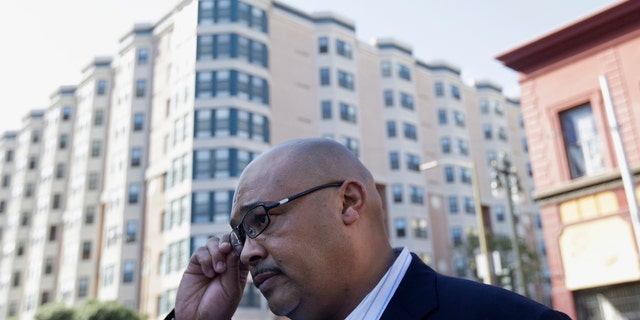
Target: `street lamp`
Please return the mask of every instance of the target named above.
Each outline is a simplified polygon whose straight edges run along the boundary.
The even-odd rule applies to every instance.
[[[507,197],[508,210],[510,217],[510,225],[512,236],[510,239],[514,257],[515,267],[515,280],[513,286],[517,293],[526,296],[526,284],[524,280],[524,275],[522,267],[522,262],[518,240],[516,224],[516,217],[514,209],[514,200],[518,200],[519,195],[521,191],[519,180],[515,168],[506,154],[501,151],[498,160],[491,160],[491,166],[493,170],[491,176],[491,187],[493,195],[497,197],[506,189],[508,193]]]
[[[478,225],[478,234],[480,250],[483,258],[481,260],[484,265],[487,275],[483,278],[483,282],[490,285],[494,283],[493,278],[493,274],[491,264],[491,259],[488,248],[487,238],[482,211],[480,192],[477,171],[474,163],[455,159],[448,159],[447,163],[458,165],[470,169],[472,172],[472,185],[474,197],[475,207],[476,222]],[[441,163],[437,160],[421,164],[419,167],[422,172],[436,167]]]

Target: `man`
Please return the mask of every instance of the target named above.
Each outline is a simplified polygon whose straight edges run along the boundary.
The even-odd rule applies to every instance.
[[[273,313],[295,319],[568,319],[567,316],[509,291],[475,282],[439,275],[406,249],[394,249],[390,246],[385,226],[382,203],[372,175],[351,152],[338,143],[328,139],[302,139],[286,142],[257,157],[242,173],[235,195],[231,217],[232,232],[219,238],[213,237],[192,256],[179,286],[176,299],[175,319],[231,319],[240,301],[250,271],[255,285],[266,298]]]

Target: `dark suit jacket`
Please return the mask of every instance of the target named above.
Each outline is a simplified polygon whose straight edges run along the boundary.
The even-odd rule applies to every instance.
[[[382,320],[412,319],[445,320],[461,319],[468,320],[484,319],[509,320],[572,320],[563,313],[555,311],[541,304],[512,292],[496,287],[463,279],[455,278],[439,274],[422,262],[416,255],[412,254],[412,261],[404,277],[381,317]]]

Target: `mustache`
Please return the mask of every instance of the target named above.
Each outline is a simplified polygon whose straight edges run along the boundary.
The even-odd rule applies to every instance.
[[[284,273],[281,268],[280,268],[276,266],[266,266],[264,267],[257,267],[253,270],[251,272],[252,277],[256,277],[260,275],[261,274],[269,272],[275,273],[284,274]]]

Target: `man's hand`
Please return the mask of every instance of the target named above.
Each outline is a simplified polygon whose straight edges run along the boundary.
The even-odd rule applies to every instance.
[[[177,292],[175,309],[176,319],[183,320],[210,319],[230,319],[235,312],[241,299],[248,275],[248,267],[240,262],[239,257],[232,251],[228,233],[221,238],[213,237],[208,240],[205,246],[198,248],[190,259],[188,267],[184,273]]]

